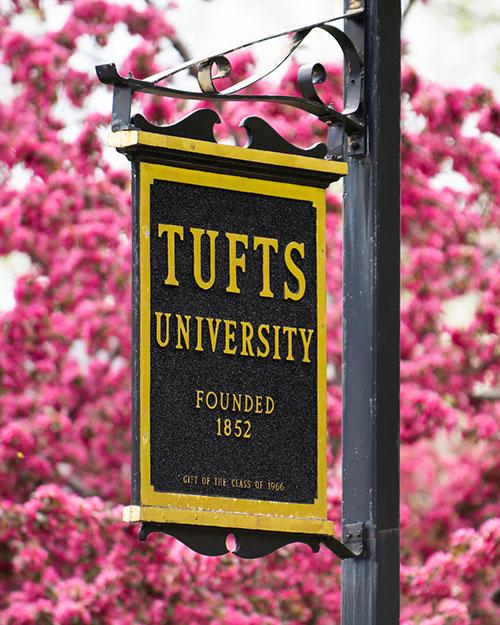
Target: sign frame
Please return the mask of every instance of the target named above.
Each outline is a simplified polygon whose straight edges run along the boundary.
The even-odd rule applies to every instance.
[[[133,348],[135,366],[133,376],[133,436],[132,505],[124,509],[124,521],[131,522],[173,524],[286,533],[322,536],[333,536],[333,525],[326,517],[326,334],[325,189],[331,181],[348,172],[344,162],[321,160],[305,156],[223,145],[196,139],[163,135],[137,130],[111,132],[109,144],[126,153],[133,165],[133,183],[134,245],[138,253],[134,259],[133,308],[141,313],[134,316]],[[155,492],[150,477],[149,384],[150,362],[150,314],[149,301],[150,259],[149,219],[150,189],[154,180],[164,180],[268,196],[309,201],[316,211],[317,370],[317,490],[315,502],[311,504],[175,493]]]

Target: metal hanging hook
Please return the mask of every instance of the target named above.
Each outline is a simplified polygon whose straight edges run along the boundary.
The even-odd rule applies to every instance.
[[[342,152],[343,136],[362,132],[365,124],[362,112],[362,62],[354,44],[344,32],[330,23],[347,18],[358,19],[363,16],[363,9],[357,9],[325,21],[271,35],[218,54],[189,61],[170,69],[159,72],[144,79],[137,79],[130,75],[126,77],[119,74],[114,63],[96,66],[97,75],[100,81],[115,87],[112,128],[118,130],[131,127],[130,115],[132,95],[137,92],[166,97],[217,102],[231,101],[268,102],[297,108],[313,115],[335,130],[333,135],[330,131],[328,157],[335,158]],[[327,75],[325,68],[319,63],[306,64],[298,69],[297,80],[301,96],[288,95],[246,94],[241,92],[269,75],[285,62],[314,29],[321,29],[334,38],[342,50],[346,73],[344,109],[338,112],[332,104],[324,102],[316,91],[316,85],[325,82]],[[268,63],[249,77],[219,91],[215,82],[221,78],[227,78],[231,73],[231,64],[226,55],[265,41],[276,39],[281,37],[287,38],[279,53]],[[194,71],[201,91],[182,90],[158,84],[186,69]],[[332,146],[332,136],[338,145]]]

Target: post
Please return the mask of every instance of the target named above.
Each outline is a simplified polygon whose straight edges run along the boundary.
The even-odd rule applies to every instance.
[[[360,522],[365,524],[366,549],[363,557],[342,561],[342,625],[397,625],[399,621],[399,306],[400,210],[400,0],[365,0],[365,15],[360,20],[345,20],[345,31],[353,40],[364,60],[364,85],[367,126],[367,147],[365,156],[358,155],[349,157],[349,174],[344,183],[343,316],[343,487],[342,520],[345,542],[347,525]],[[346,10],[360,8],[364,1],[343,0]]]

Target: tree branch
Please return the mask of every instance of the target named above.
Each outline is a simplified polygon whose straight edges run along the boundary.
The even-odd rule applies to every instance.
[[[178,52],[182,59],[182,60],[186,62],[192,58],[185,44],[177,38],[175,38],[170,40],[174,49]],[[189,71],[191,72],[191,68]]]
[[[408,2],[402,14],[402,20],[404,21],[408,15],[410,11],[414,6],[416,2],[416,0],[408,0]]]
[[[494,388],[481,391],[476,391],[470,394],[469,398],[473,400],[488,401],[495,402],[500,400],[500,388]]]

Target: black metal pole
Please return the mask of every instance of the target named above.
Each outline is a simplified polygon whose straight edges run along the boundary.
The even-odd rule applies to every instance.
[[[366,544],[363,557],[342,561],[342,625],[397,625],[399,621],[399,349],[400,167],[400,0],[364,0],[366,10],[362,19],[345,20],[345,31],[352,39],[364,59],[364,87],[367,124],[366,154],[349,157],[349,174],[344,183],[343,314],[343,488],[342,517],[344,540],[347,532],[346,526],[364,521]],[[346,10],[363,7],[363,0],[343,0]]]

